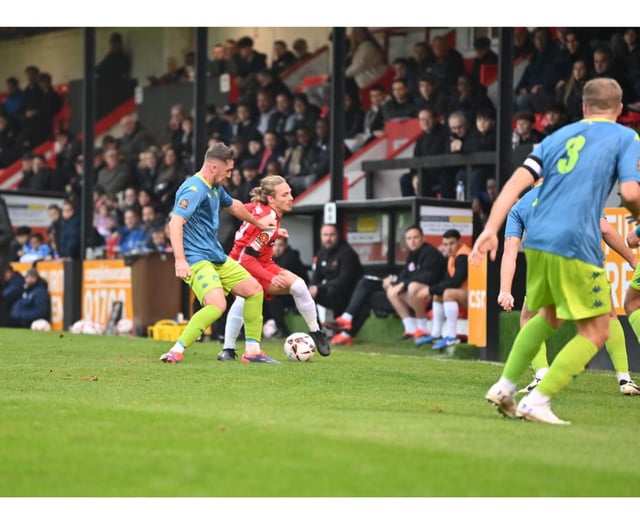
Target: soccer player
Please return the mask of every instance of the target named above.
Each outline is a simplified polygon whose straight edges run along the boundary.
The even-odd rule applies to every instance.
[[[330,347],[326,336],[319,326],[316,305],[303,279],[290,271],[280,267],[272,259],[275,240],[281,235],[288,237],[286,230],[280,228],[281,217],[292,209],[293,199],[290,186],[282,176],[272,175],[263,178],[249,204],[245,204],[246,209],[256,219],[271,217],[276,223],[274,227],[262,228],[250,222],[244,222],[237,232],[234,244],[229,256],[240,263],[260,284],[268,301],[274,295],[292,294],[298,312],[302,315],[309,329],[309,334],[313,339],[320,354],[327,357],[330,353]],[[218,356],[218,360],[232,360],[236,358],[235,345],[243,323],[243,307],[245,300],[238,295],[233,303],[228,313],[226,322],[224,348]]]
[[[505,231],[505,240],[500,272],[500,291],[497,302],[506,311],[511,311],[515,301],[511,292],[517,257],[523,235],[536,206],[542,179],[513,206],[508,214]],[[610,335],[605,345],[614,367],[620,391],[627,396],[640,395],[640,389],[630,377],[624,330],[612,307],[609,324]],[[600,217],[600,228],[604,241],[635,269],[637,265],[637,261],[633,253],[618,233],[605,218]],[[535,379],[518,393],[527,393],[533,390],[546,374],[549,367],[545,342],[543,342],[539,351],[531,362]],[[528,310],[525,298],[520,317],[521,329],[537,312]]]
[[[202,306],[192,317],[178,340],[169,351],[161,356],[160,360],[167,363],[177,363],[183,360],[185,350],[201,336],[208,327],[221,317],[226,307],[225,295],[230,292],[245,299],[244,314],[246,321],[246,346],[242,362],[270,363],[275,362],[260,349],[263,293],[259,283],[241,266],[225,254],[218,238],[219,212],[221,207],[226,208],[232,215],[261,229],[275,228],[277,222],[269,216],[258,219],[248,212],[241,202],[230,197],[221,184],[231,175],[234,165],[234,152],[221,142],[210,147],[207,151],[200,171],[184,181],[177,191],[172,215],[169,224],[170,239],[174,251],[176,276],[189,285]]]
[[[599,222],[605,200],[617,179],[622,200],[636,220],[640,220],[640,139],[635,131],[615,122],[622,111],[622,91],[618,83],[609,77],[588,81],[583,90],[583,120],[564,126],[544,139],[514,172],[495,201],[484,229],[476,241],[470,257],[472,264],[480,264],[487,252],[494,261],[498,245],[497,232],[521,193],[545,173],[538,201],[528,228],[525,249],[527,264],[527,301],[529,309],[540,312],[519,331],[498,381],[490,387],[485,396],[503,415],[551,424],[568,424],[551,411],[551,399],[581,373],[609,336],[610,288],[603,265]],[[515,406],[516,383],[542,344],[567,318],[575,321],[578,333],[559,352],[542,381]]]

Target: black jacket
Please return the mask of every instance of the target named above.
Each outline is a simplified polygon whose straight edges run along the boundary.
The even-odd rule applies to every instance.
[[[273,261],[281,267],[288,270],[302,278],[306,284],[309,281],[307,269],[301,259],[299,251],[287,246],[287,247],[280,257],[273,257]]]
[[[409,253],[405,265],[398,276],[398,282],[403,282],[405,291],[408,287],[410,282],[417,282],[428,285],[432,285],[442,280],[445,276],[447,265],[447,259],[440,251],[429,243],[425,242],[418,250]]]
[[[345,295],[350,296],[359,280],[363,276],[364,271],[358,255],[352,247],[344,240],[340,240],[336,246],[330,249],[322,248],[313,259],[312,268],[313,272],[311,284],[317,286],[319,290],[334,287],[343,290]]]

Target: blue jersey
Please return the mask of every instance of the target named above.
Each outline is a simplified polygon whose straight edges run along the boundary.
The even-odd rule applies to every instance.
[[[632,129],[604,119],[584,119],[559,129],[540,143],[523,163],[535,176],[544,176],[544,182],[540,187],[538,201],[528,225],[524,246],[599,266],[603,265],[603,253],[601,249],[601,232],[599,221],[604,204],[616,181],[640,181],[640,140],[636,132]]]
[[[215,263],[224,263],[227,257],[218,238],[219,219],[220,207],[227,207],[231,205],[233,200],[222,186],[211,186],[198,175],[194,175],[185,180],[177,190],[174,205],[173,212],[186,220],[183,230],[183,243],[186,259],[189,265],[205,260]]]
[[[525,231],[533,214],[535,206],[537,205],[540,188],[540,184],[531,189],[524,195],[519,200],[510,210],[507,218],[505,230],[505,238],[514,237],[522,239]]]

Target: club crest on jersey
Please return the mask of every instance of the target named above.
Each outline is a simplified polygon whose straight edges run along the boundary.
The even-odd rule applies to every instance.
[[[183,199],[179,202],[178,206],[183,209],[187,209],[189,204],[188,200],[184,199]]]
[[[257,243],[261,246],[265,246],[269,240],[269,236],[270,235],[265,232],[261,232],[258,236],[256,240]]]

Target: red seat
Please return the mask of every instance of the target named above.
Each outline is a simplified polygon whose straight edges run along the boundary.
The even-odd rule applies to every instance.
[[[497,81],[498,73],[498,68],[497,64],[484,64],[480,66],[480,83],[487,87],[493,83]]]

